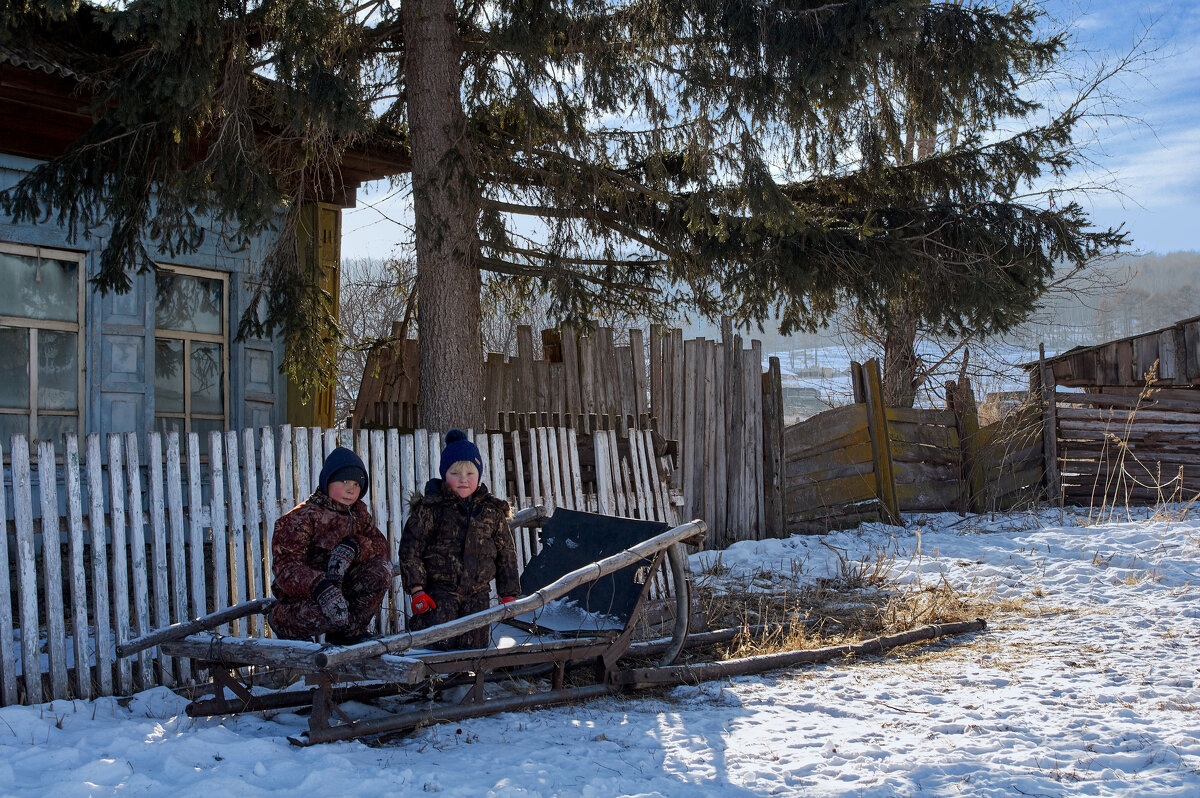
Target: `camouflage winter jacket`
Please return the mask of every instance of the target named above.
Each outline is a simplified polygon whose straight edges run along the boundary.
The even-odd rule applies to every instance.
[[[513,535],[507,523],[511,512],[508,503],[491,495],[483,484],[467,499],[459,498],[439,479],[430,479],[424,493],[413,496],[411,513],[403,529],[399,552],[401,573],[405,587],[420,585],[429,593],[438,588],[463,597],[487,591],[489,582],[495,578],[499,596],[516,596],[521,594]]]
[[[348,537],[357,544],[358,552],[350,568],[375,558],[389,559],[389,549],[385,537],[376,526],[364,502],[360,500],[348,508],[317,490],[303,503],[294,508],[276,522],[271,543],[273,586],[273,593],[284,600],[309,598],[313,587],[325,576],[330,550]]]

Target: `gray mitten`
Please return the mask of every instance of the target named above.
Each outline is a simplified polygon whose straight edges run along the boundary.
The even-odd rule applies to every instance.
[[[340,629],[347,626],[349,619],[349,609],[348,604],[340,588],[328,579],[322,579],[313,590],[313,596],[322,613],[334,627]]]
[[[351,539],[346,539],[339,543],[332,549],[328,558],[326,576],[330,581],[340,584],[358,552],[358,545]]]

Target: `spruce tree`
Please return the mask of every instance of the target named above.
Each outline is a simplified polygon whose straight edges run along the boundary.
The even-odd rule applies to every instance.
[[[1067,165],[1052,145],[1074,120],[1026,139],[990,144],[973,132],[939,156],[908,163],[896,159],[910,130],[987,129],[978,121],[1029,114],[1035,105],[1021,95],[1020,76],[1061,51],[1062,40],[1038,38],[1036,6],[901,0],[541,0],[353,2],[334,0],[131,0],[110,11],[90,10],[67,21],[110,36],[111,57],[97,69],[96,124],[69,153],[37,169],[0,200],[18,218],[37,218],[44,203],[77,231],[105,219],[114,226],[96,283],[120,291],[132,269],[152,268],[143,238],[169,253],[198,245],[198,214],[211,214],[248,238],[272,227],[286,231],[303,199],[335,173],[341,153],[389,130],[411,146],[416,232],[423,424],[483,426],[479,321],[481,273],[552,295],[558,316],[580,320],[596,307],[616,305],[644,314],[682,306],[750,325],[778,315],[785,331],[815,327],[847,299],[869,308],[935,280],[944,288],[914,306],[925,321],[951,328],[1004,323],[1033,302],[1054,260],[1104,246],[1078,207],[1035,207],[1006,202],[1004,186]],[[285,234],[263,263],[264,317],[247,312],[242,330],[284,329],[291,373],[309,377],[332,323],[326,298],[298,277],[293,239]],[[0,37],[45,35],[61,22],[62,3],[6,0],[0,7]]]

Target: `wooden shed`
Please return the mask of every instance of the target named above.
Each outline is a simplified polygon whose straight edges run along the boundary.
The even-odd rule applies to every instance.
[[[1032,386],[1043,397],[1048,492],[1069,504],[1150,504],[1173,501],[1190,501],[1200,494],[1200,316],[1191,317],[1164,328],[1088,347],[1079,347],[1029,365]]]

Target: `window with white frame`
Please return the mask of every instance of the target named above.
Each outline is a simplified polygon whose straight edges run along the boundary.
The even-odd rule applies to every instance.
[[[31,440],[59,440],[64,432],[80,433],[83,386],[83,298],[84,254],[58,250],[0,243],[0,439],[7,448],[11,434],[24,434]]]
[[[228,414],[228,279],[226,274],[172,266],[160,266],[156,276],[155,367],[155,413],[156,429],[161,432],[198,432],[202,448],[207,449],[208,432],[226,429]]]

